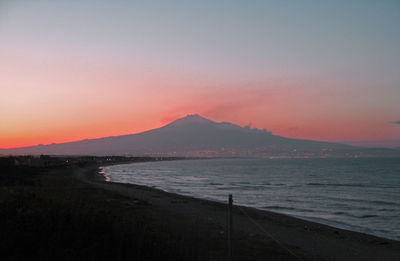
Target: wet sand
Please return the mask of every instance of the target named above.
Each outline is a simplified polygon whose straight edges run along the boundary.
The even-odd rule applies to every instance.
[[[400,242],[336,228],[275,213],[246,207],[233,206],[233,260],[400,260]],[[183,237],[190,239],[186,242],[196,242],[197,246],[208,260],[226,260],[227,250],[227,205],[220,203],[165,192],[157,189],[136,185],[105,182],[103,177],[98,173],[98,165],[87,168],[74,169],[74,174],[80,180],[90,186],[124,196],[124,203],[127,208],[135,208],[139,206],[142,213],[149,216],[154,223],[170,231],[175,231]],[[192,237],[197,237],[194,241]]]

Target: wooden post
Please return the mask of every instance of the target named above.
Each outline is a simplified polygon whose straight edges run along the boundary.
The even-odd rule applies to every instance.
[[[228,236],[228,261],[231,261],[232,259],[232,233],[233,229],[232,228],[232,209],[233,201],[232,196],[233,195],[229,194],[228,213],[228,232],[227,230]]]

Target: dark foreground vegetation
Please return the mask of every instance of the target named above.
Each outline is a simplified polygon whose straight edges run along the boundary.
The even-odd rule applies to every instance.
[[[4,158],[0,170],[0,259],[4,261],[9,260],[195,260],[201,256],[195,249],[190,247],[180,235],[167,230],[161,226],[155,226],[146,211],[141,211],[141,204],[137,204],[133,207],[127,207],[122,205],[124,198],[116,194],[93,188],[73,177],[72,172],[75,167],[71,163],[71,159],[59,158],[54,160],[52,166],[12,166],[11,162],[18,158]],[[81,158],[74,163],[80,165],[98,164],[94,160]],[[151,158],[137,158],[136,161],[155,160]],[[95,160],[108,160],[99,158]]]

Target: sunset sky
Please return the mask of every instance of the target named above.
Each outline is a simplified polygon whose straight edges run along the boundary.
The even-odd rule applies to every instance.
[[[0,148],[16,147],[135,133],[158,127],[187,114],[197,113],[209,119],[268,129],[277,135],[318,140],[339,141],[400,140],[400,0],[321,1],[145,1],[59,0],[23,1],[0,0]]]

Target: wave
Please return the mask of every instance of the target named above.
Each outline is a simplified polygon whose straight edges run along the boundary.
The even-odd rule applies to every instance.
[[[305,185],[312,186],[326,186],[343,187],[375,187],[375,185],[361,184],[350,184],[332,183],[308,183]]]
[[[298,209],[291,207],[275,206],[265,206],[262,208],[266,209],[281,210],[298,210]]]
[[[319,196],[318,198],[322,200],[327,202],[327,205],[328,203],[330,207],[353,207],[357,206],[358,209],[363,210],[367,210],[371,209],[372,206],[377,206],[381,205],[388,206],[400,206],[400,203],[392,201],[378,200],[369,199],[357,198],[352,198],[344,197],[340,195],[336,196],[338,197],[328,196]],[[379,209],[375,210],[379,212]],[[348,203],[351,202],[351,204]]]
[[[334,215],[338,215],[351,217],[356,218],[371,218],[380,217],[377,215],[369,214],[361,215],[357,215],[351,214],[347,212],[341,211],[336,211],[338,212],[333,212]]]
[[[363,216],[359,216],[359,218],[369,218],[380,217],[377,215],[361,215]]]
[[[307,186],[321,186],[344,187],[352,187],[369,188],[397,188],[397,186],[393,186],[381,184],[371,184],[353,183],[318,183],[312,182],[310,183],[306,183]]]
[[[301,208],[291,207],[280,206],[276,205],[271,205],[273,206],[265,206],[260,208],[260,209],[277,210],[279,211],[280,210],[294,211],[302,213],[310,213],[315,212],[314,210]]]

